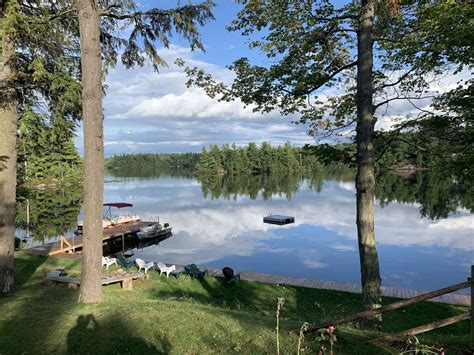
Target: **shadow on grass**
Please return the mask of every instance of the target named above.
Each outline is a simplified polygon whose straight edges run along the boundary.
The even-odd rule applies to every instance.
[[[31,280],[34,274],[44,263],[47,259],[47,257],[40,256],[38,257],[30,257],[24,254],[20,257],[15,257],[16,288],[19,292],[24,285],[24,284]]]
[[[262,313],[266,315],[274,314],[278,293],[273,294],[269,292],[264,284],[258,285],[252,282],[240,281],[234,284],[227,283],[224,279],[219,277],[207,276],[200,280],[196,280],[186,275],[182,275],[176,279],[171,277],[165,281],[161,278],[158,280],[163,287],[148,290],[151,298],[170,299],[197,302],[227,309],[243,310]]]
[[[133,335],[126,323],[119,315],[112,316],[98,322],[93,314],[80,315],[75,326],[69,330],[67,337],[67,354],[96,354],[101,353],[105,354],[118,353],[153,354],[170,354],[172,347],[166,336],[158,336],[159,340],[155,338],[155,343],[159,343],[159,349],[154,345],[148,343],[141,338]]]
[[[116,353],[166,354],[171,351],[171,344],[164,335],[152,334],[152,345],[143,340],[136,330],[127,323],[127,319],[131,313],[121,314],[115,310],[111,310],[101,305],[77,305],[78,290],[69,289],[64,285],[46,286],[42,284],[42,265],[52,266],[65,265],[69,268],[74,266],[74,261],[26,255],[20,255],[17,259],[16,267],[18,283],[16,293],[5,297],[0,297],[0,335],[0,353],[11,354],[25,354],[58,352],[63,353],[101,353],[105,354]],[[85,312],[89,313],[85,315],[77,315]]]

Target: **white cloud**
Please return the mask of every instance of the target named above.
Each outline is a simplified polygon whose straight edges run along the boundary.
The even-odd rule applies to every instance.
[[[244,107],[240,101],[224,102],[220,102],[207,96],[203,90],[192,88],[180,94],[169,94],[154,98],[144,99],[139,103],[130,108],[126,113],[113,116],[111,118],[164,118],[213,118],[217,117],[222,119],[249,118],[261,117],[261,115],[252,111],[250,107]]]

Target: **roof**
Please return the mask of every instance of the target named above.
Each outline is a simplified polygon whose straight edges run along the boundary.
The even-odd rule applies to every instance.
[[[121,202],[117,202],[119,203],[107,203],[103,204],[103,206],[108,207],[124,208],[127,207],[133,207],[133,204]]]

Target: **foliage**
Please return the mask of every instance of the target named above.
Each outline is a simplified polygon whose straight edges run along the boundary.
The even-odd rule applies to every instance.
[[[430,154],[432,158],[431,165],[437,168],[447,169],[460,179],[465,180],[474,180],[474,113],[473,109],[474,85],[474,80],[470,79],[467,83],[440,96],[434,102],[434,107],[437,112],[427,116],[424,120],[412,122],[404,125],[404,129],[413,132],[410,145],[425,154]]]
[[[52,120],[69,120],[73,122],[80,119],[80,105],[79,62],[77,55],[79,48],[79,44],[73,20],[59,16],[63,12],[71,6],[71,2],[65,1],[58,3],[47,3],[37,0],[26,2],[12,0],[3,2],[2,9],[5,15],[2,19],[0,36],[8,36],[12,39],[15,49],[15,53],[10,64],[14,67],[15,74],[11,83],[3,82],[2,94],[6,90],[5,86],[12,85],[16,91],[20,113],[32,109],[36,112],[43,111],[49,112]]]
[[[241,58],[228,67],[236,73],[236,78],[229,87],[216,81],[200,68],[184,68],[189,78],[188,84],[202,87],[210,96],[225,100],[241,99],[244,104],[251,105],[259,112],[268,112],[278,109],[282,115],[296,115],[300,123],[309,124],[309,134],[322,138],[339,132],[344,135],[355,125],[355,94],[356,36],[352,34],[358,31],[357,15],[360,7],[355,1],[339,8],[329,1],[323,1],[318,3],[293,0],[271,1],[242,1],[244,7],[229,27],[230,31],[239,31],[248,38],[250,47],[259,49],[268,59],[269,64],[264,66],[252,65],[247,58]],[[388,1],[377,2],[374,35],[376,43],[374,80],[375,100],[373,111],[380,117],[384,116],[390,104],[403,100],[408,101],[417,113],[408,115],[392,135],[396,135],[411,126],[417,128],[426,120],[436,121],[425,125],[438,126],[436,137],[448,146],[452,141],[454,133],[457,147],[456,155],[473,157],[464,149],[468,144],[472,148],[470,125],[465,123],[472,115],[471,110],[472,84],[459,83],[458,88],[442,95],[432,90],[432,84],[440,79],[440,75],[448,72],[455,73],[472,66],[472,54],[473,28],[471,19],[474,9],[466,2],[442,1],[396,3]],[[418,100],[433,98],[437,98],[433,107],[438,110],[443,106],[447,112],[451,111],[449,119],[418,107]],[[452,127],[442,135],[442,125]],[[446,159],[450,156],[446,154],[442,157]]]
[[[117,58],[121,58],[122,63],[128,68],[138,65],[143,66],[147,57],[157,72],[159,67],[167,64],[157,51],[157,44],[161,43],[165,48],[169,48],[171,36],[178,34],[189,43],[192,50],[204,50],[198,28],[205,25],[209,20],[215,19],[211,11],[215,4],[210,0],[205,0],[200,3],[181,5],[178,1],[178,6],[174,8],[154,8],[144,11],[140,11],[132,0],[114,0],[104,1],[99,1],[101,21],[101,38],[102,52],[106,66],[115,66]]]
[[[319,346],[319,350],[318,355],[325,355],[329,346],[329,354],[334,355],[334,346],[337,341],[337,338],[334,326],[331,325],[326,328],[324,328],[317,330],[318,334],[315,339]]]
[[[433,345],[431,346],[421,343],[419,339],[414,335],[407,337],[403,349],[399,353],[400,355],[405,354],[423,354],[421,355],[434,354],[445,355],[445,350],[442,346],[438,348]]]
[[[16,227],[22,229],[24,232],[29,231],[29,235],[36,241],[43,242],[47,239],[62,235],[76,227],[77,223],[77,218],[81,210],[82,204],[82,187],[76,186],[63,187],[60,189],[46,189],[42,190],[34,189],[20,189],[20,196],[17,197],[18,201],[16,205]],[[27,209],[29,212],[29,224],[27,218]]]
[[[18,184],[29,182],[30,185],[46,179],[52,180],[69,181],[78,182],[81,176],[81,172],[82,162],[74,145],[74,124],[67,120],[54,120],[51,116],[39,114],[27,109],[21,116],[18,123]]]
[[[77,121],[81,119],[80,101],[81,97],[81,87],[79,83],[79,61],[77,57],[79,46],[73,20],[60,16],[72,3],[67,1],[56,4],[34,0],[27,3],[19,1],[5,1],[2,5],[3,15],[0,36],[10,39],[14,48],[14,54],[9,63],[13,70],[12,77],[1,83],[2,87],[0,99],[6,99],[3,95],[7,93],[10,86],[14,87],[16,102],[19,114],[18,124],[18,185],[28,180],[48,179],[62,179],[66,177],[79,178],[80,161],[73,142],[73,132]]]
[[[420,205],[419,209],[421,216],[432,219],[447,218],[449,213],[454,213],[460,208],[465,208],[474,212],[473,189],[472,182],[460,181],[448,172],[444,171],[436,171],[434,172],[424,172],[402,176],[392,173],[383,172],[377,175],[377,184],[375,193],[382,206],[388,205],[390,203],[396,201],[400,203],[416,203]]]
[[[290,142],[286,142],[283,146],[273,147],[267,142],[263,142],[259,148],[255,143],[250,143],[247,147],[237,148],[234,143],[231,147],[227,143],[220,148],[215,145],[211,145],[209,149],[203,148],[196,169],[198,175],[247,175],[276,173],[291,174],[298,172],[307,171],[311,172],[321,170],[322,166],[314,155],[309,152],[296,147],[291,146]]]
[[[198,181],[200,182],[202,193],[205,198],[216,199],[222,198],[235,200],[240,196],[247,196],[251,199],[256,199],[260,196],[265,200],[271,199],[273,195],[283,196],[289,199],[296,193],[304,181],[304,177],[296,174],[261,174],[257,175],[229,175],[225,176],[211,175],[198,175]],[[316,188],[321,188],[323,173],[316,173],[311,175],[308,183]]]
[[[157,154],[149,154],[144,153],[140,154],[131,154],[115,155],[112,157],[106,159],[106,168],[109,170],[117,170],[121,171],[128,170],[144,170],[152,172],[156,174],[162,171],[179,170],[187,170],[192,171],[195,167],[199,159],[199,154],[195,153],[173,153],[167,154],[163,153]]]
[[[279,355],[280,353],[280,333],[279,335],[280,328],[279,324],[280,320],[280,313],[283,306],[285,302],[285,299],[280,297],[277,300],[276,320],[276,329],[275,327],[276,333],[276,342],[277,354]]]

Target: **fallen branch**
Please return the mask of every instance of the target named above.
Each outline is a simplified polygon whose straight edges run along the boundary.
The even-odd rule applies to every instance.
[[[384,337],[378,338],[370,341],[371,344],[378,345],[389,344],[394,341],[400,338],[405,336],[414,335],[422,333],[439,328],[465,320],[471,319],[470,312],[465,312],[465,313],[455,316],[441,320],[436,321],[416,327],[406,330],[388,335]]]
[[[308,327],[307,332],[311,332],[329,325],[336,325],[353,321],[358,319],[365,318],[373,317],[380,314],[403,307],[417,303],[459,290],[471,287],[471,280],[465,282],[457,284],[451,286],[426,293],[404,300],[393,303],[377,308],[357,313],[338,319],[334,321]]]

